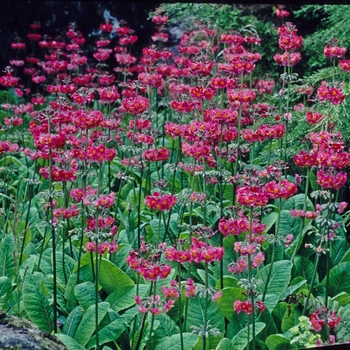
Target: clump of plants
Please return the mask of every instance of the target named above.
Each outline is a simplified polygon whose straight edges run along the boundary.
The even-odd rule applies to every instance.
[[[347,240],[344,216],[347,206],[344,196],[350,159],[342,122],[347,102],[349,60],[343,58],[347,49],[334,40],[325,45],[324,54],[330,65],[330,77],[309,85],[307,77],[298,77],[293,68],[302,60],[303,39],[294,25],[286,19],[289,12],[280,6],[275,13],[282,21],[276,30],[276,44],[271,69],[279,73],[254,75],[263,55],[259,51],[261,39],[257,30],[224,29],[199,22],[184,32],[176,53],[166,48],[168,16],[161,6],[151,17],[155,27],[151,46],[144,48],[142,57],[133,57],[131,49],[138,37],[125,21],[117,29],[110,23],[102,23],[93,58],[85,56],[86,39],[75,25],[69,25],[65,39],[42,36],[39,23],[33,23],[27,39],[12,43],[16,57],[1,77],[0,178],[1,182],[0,251],[0,307],[10,314],[30,319],[43,331],[55,334],[69,349],[218,349],[295,349],[347,342],[349,338],[348,318],[350,310],[350,246]],[[110,35],[117,32],[116,43]]]

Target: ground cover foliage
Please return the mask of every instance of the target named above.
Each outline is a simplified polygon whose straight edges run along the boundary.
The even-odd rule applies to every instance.
[[[0,183],[0,306],[7,314],[29,319],[43,331],[54,334],[70,349],[167,349],[294,349],[349,342],[350,246],[346,232],[349,153],[349,76],[348,44],[339,26],[345,19],[350,7],[304,6],[293,14],[298,20],[324,16],[316,32],[303,37],[289,18],[288,7],[271,8],[272,21],[266,22],[236,6],[204,4],[164,4],[149,15],[155,30],[150,34],[153,44],[143,49],[141,57],[133,57],[131,49],[139,37],[125,21],[101,23],[99,36],[86,38],[76,23],[70,23],[64,38],[50,38],[40,31],[40,24],[33,22],[26,39],[16,40],[11,44],[14,54],[1,76]],[[177,48],[167,48],[170,33],[180,21],[184,31]],[[95,48],[91,56],[85,50],[93,40]]]

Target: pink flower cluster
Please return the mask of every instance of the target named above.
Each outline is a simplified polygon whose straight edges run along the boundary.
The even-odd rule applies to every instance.
[[[138,311],[142,313],[146,313],[149,312],[155,315],[158,315],[162,313],[167,313],[171,308],[174,305],[175,301],[171,299],[167,301],[162,300],[160,295],[152,296],[146,298],[142,298],[136,295],[135,297],[135,301],[138,306]]]
[[[345,172],[337,172],[330,169],[327,170],[319,169],[317,173],[317,182],[322,188],[327,189],[335,189],[337,190],[344,186],[347,180],[347,173]]]
[[[168,159],[170,152],[164,147],[163,147],[159,149],[150,149],[145,151],[142,156],[146,161],[153,161],[151,162],[158,161],[165,161]]]
[[[144,279],[152,281],[156,281],[159,279],[164,279],[170,274],[171,270],[171,266],[167,264],[163,264],[148,258],[142,258],[139,254],[132,250],[126,259],[127,263],[131,269],[139,273]]]
[[[235,219],[233,218],[221,218],[219,222],[219,229],[220,231],[225,237],[229,235],[239,235],[244,232],[248,232],[250,229],[250,223],[248,218],[244,216]],[[261,234],[264,230],[266,227],[266,225],[260,223],[255,220],[253,221],[252,229],[252,233],[255,234]]]
[[[340,104],[344,101],[345,97],[345,96],[341,89],[333,86],[334,87],[329,87],[326,81],[322,81],[321,85],[317,90],[317,95],[320,101],[329,101],[331,104],[336,105]]]
[[[269,182],[265,185],[265,193],[269,195],[269,197],[273,199],[284,198],[288,198],[297,193],[298,189],[296,184],[285,179],[280,180],[282,181],[277,182],[273,180]]]
[[[236,300],[234,303],[233,308],[235,312],[239,313],[243,312],[249,315],[253,312],[253,308],[250,299],[248,299],[245,301]],[[259,311],[259,313],[262,313],[266,308],[266,307],[262,301],[257,301],[255,302],[255,306]]]
[[[100,255],[104,255],[107,251],[110,254],[114,253],[119,250],[117,249],[119,248],[118,245],[114,239],[112,242],[108,242],[98,243],[98,247],[97,247],[99,256]],[[85,243],[85,249],[87,252],[91,252],[94,253],[96,250],[96,242],[94,241],[90,241]]]
[[[330,330],[331,329],[335,327],[339,324],[341,320],[341,316],[337,317],[337,315],[336,311],[332,311],[325,307],[320,307],[322,308],[317,309],[310,315],[310,319],[312,326],[312,327],[316,332],[320,332],[326,323]]]
[[[146,204],[150,209],[155,210],[164,211],[168,211],[175,205],[177,200],[176,196],[167,194],[160,195],[162,194],[159,192],[155,192],[150,196],[146,196]]]
[[[182,263],[189,262],[193,262],[197,263],[204,262],[211,263],[209,262],[219,261],[223,258],[224,252],[223,247],[216,247],[208,245],[204,242],[202,242],[198,239],[192,236],[191,244],[188,249],[179,250],[174,247],[170,247],[165,250],[165,258],[171,261],[176,261]]]

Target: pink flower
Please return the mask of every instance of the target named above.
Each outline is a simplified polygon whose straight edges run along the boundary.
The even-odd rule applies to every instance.
[[[263,252],[259,252],[259,253],[255,255],[252,261],[252,265],[253,267],[257,267],[261,265],[265,259],[265,256]]]

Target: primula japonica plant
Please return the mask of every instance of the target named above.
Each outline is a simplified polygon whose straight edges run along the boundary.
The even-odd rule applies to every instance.
[[[18,40],[11,45],[16,57],[0,78],[2,93],[0,141],[1,182],[0,305],[7,313],[31,319],[41,330],[55,334],[69,349],[218,349],[293,349],[347,342],[350,338],[348,320],[350,313],[350,250],[342,215],[348,206],[344,198],[350,154],[337,119],[347,101],[349,61],[342,58],[347,51],[334,40],[325,45],[324,55],[331,60],[333,75],[316,86],[307,85],[292,70],[302,58],[303,39],[294,25],[288,22],[279,26],[273,69],[281,73],[279,81],[253,74],[260,60],[259,46],[262,40],[254,29],[222,31],[217,27],[197,23],[182,36],[177,55],[166,48],[168,18],[162,7],[151,16],[155,26],[152,46],[143,49],[141,58],[132,56],[132,47],[138,37],[124,20],[117,29],[110,23],[101,23],[92,58],[85,54],[86,40],[75,24],[70,24],[65,37],[50,38],[40,34],[40,24],[32,23],[28,41]],[[283,20],[290,13],[280,5],[275,14]]]

